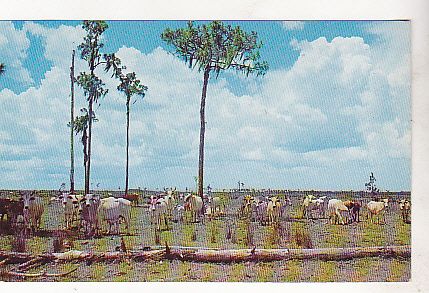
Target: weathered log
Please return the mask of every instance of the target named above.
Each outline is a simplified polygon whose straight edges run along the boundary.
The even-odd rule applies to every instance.
[[[4,271],[0,272],[1,275],[13,277],[62,277],[67,275],[77,270],[79,268],[77,267],[69,271],[62,273],[48,273],[45,271],[43,271],[39,273],[25,273],[10,271]]]
[[[17,269],[22,272],[27,271],[34,268],[38,267],[46,263],[47,262],[45,258],[41,257],[35,257],[24,263],[21,263],[18,267]]]
[[[223,263],[232,262],[255,261],[269,261],[299,259],[343,260],[366,257],[396,257],[409,258],[411,255],[411,246],[408,245],[404,246],[366,247],[334,248],[302,249],[236,249],[226,250],[206,248],[173,246],[169,247],[162,246],[152,247],[152,249],[143,251],[139,250],[124,252],[117,251],[113,252],[86,252],[73,250],[63,253],[50,253],[38,255],[33,255],[26,253],[20,253],[4,251],[0,251],[0,258],[8,258],[10,263],[18,263],[27,262],[36,257],[41,258],[48,262],[52,261],[63,262],[76,261],[74,262],[87,261],[108,261],[126,259],[132,259],[137,261],[167,259],[175,259],[187,261]]]

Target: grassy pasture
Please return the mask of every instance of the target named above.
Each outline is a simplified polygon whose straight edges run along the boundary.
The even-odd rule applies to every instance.
[[[333,282],[356,281],[406,281],[410,280],[411,260],[407,260],[377,257],[339,261],[297,260],[253,263],[253,262],[227,264],[199,263],[172,260],[137,262],[127,261],[106,263],[76,264],[72,263],[62,264],[51,263],[29,270],[29,273],[44,270],[54,273],[67,271],[77,266],[78,270],[66,276],[53,278],[45,277],[26,279],[19,277],[12,278],[0,276],[0,281],[165,281],[235,281],[258,282]],[[286,248],[353,247],[395,245],[410,245],[411,233],[411,225],[402,222],[397,204],[391,203],[386,214],[386,224],[374,224],[365,219],[365,207],[361,211],[362,222],[345,225],[329,225],[327,218],[308,220],[300,219],[300,207],[301,197],[292,197],[292,206],[287,209],[278,229],[271,226],[263,226],[256,222],[251,223],[253,234],[253,244],[259,248]],[[240,203],[240,197],[223,194],[222,198],[227,208],[227,215],[214,220],[195,223],[172,222],[169,229],[160,232],[160,244],[207,247],[229,249],[246,248],[250,246],[247,242],[248,220],[236,216]],[[26,240],[26,251],[36,254],[53,251],[53,237],[43,232],[55,230],[62,225],[61,204],[56,202],[49,203],[49,194],[43,197],[45,201],[45,211],[42,222],[42,233]],[[142,206],[132,208],[131,235],[122,234],[128,248],[136,250],[155,245],[155,234],[147,207],[142,202]],[[120,244],[120,237],[107,235],[94,239],[86,239],[77,235],[72,237],[72,249],[90,251],[114,251]],[[0,234],[0,249],[10,251],[14,240],[12,235]],[[235,239],[226,239],[228,221],[235,225]],[[13,265],[4,265],[3,269],[11,270]]]

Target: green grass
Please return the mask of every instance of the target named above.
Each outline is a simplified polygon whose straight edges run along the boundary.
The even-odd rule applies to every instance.
[[[255,281],[262,282],[269,282],[273,281],[274,269],[273,265],[275,264],[272,262],[260,262],[255,265],[256,269],[256,277]]]
[[[312,282],[334,282],[335,280],[336,275],[338,267],[338,262],[330,261],[319,261],[318,264],[319,264],[319,268],[316,274],[314,274],[310,280]]]
[[[297,282],[299,279],[300,275],[302,275],[302,261],[298,260],[291,260],[287,262],[283,270],[281,281],[286,282]]]
[[[360,258],[358,259],[357,259],[353,262],[353,266],[355,275],[352,277],[351,281],[354,282],[363,282],[368,280],[368,277],[371,271],[371,268],[375,268],[377,265],[379,261],[378,259],[370,258]]]
[[[168,277],[169,273],[169,262],[167,261],[158,261],[154,262],[148,262],[147,265],[147,281],[152,282],[163,281]]]
[[[384,225],[380,225],[375,223],[370,223],[369,221],[365,221],[359,224],[363,225],[361,227],[362,234],[361,235],[360,241],[361,245],[365,247],[374,246],[382,246],[386,244],[385,229]]]
[[[197,241],[193,240],[193,236],[196,231],[195,224],[191,223],[189,224],[184,224],[182,228],[182,236],[183,234],[182,241],[182,245],[185,246],[195,246]]]
[[[345,247],[349,246],[349,240],[351,236],[348,232],[349,226],[346,225],[328,224],[324,226],[328,233],[327,237],[325,237],[324,242],[324,246],[327,247]]]
[[[392,282],[405,281],[409,281],[408,279],[403,276],[407,275],[411,275],[409,274],[410,268],[410,262],[398,260],[399,259],[393,259],[390,265],[390,273],[388,279],[387,277],[387,281]]]
[[[234,263],[236,264],[231,264],[229,275],[229,281],[232,282],[237,282],[242,280],[243,278],[243,274],[245,270],[245,265],[242,263]]]

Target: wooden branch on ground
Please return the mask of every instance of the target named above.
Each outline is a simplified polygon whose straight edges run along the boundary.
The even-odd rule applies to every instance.
[[[366,247],[334,248],[300,249],[231,249],[227,250],[193,247],[167,246],[162,246],[152,247],[152,250],[122,252],[118,251],[112,252],[86,252],[73,250],[63,253],[50,253],[38,255],[34,255],[23,253],[0,251],[0,258],[9,258],[9,263],[24,263],[36,258],[41,258],[45,262],[49,262],[53,261],[60,262],[105,261],[109,261],[127,259],[138,261],[168,259],[175,259],[187,261],[225,263],[232,262],[255,261],[271,261],[296,259],[343,260],[366,257],[393,257],[410,258],[411,254],[411,246],[408,245],[404,246]]]
[[[46,259],[42,257],[36,257],[31,259],[26,262],[19,265],[18,268],[19,271],[26,271],[28,270],[44,264],[45,262],[46,264]]]
[[[2,271],[0,274],[5,276],[14,277],[62,277],[67,275],[77,270],[80,267],[77,267],[67,272],[61,273],[48,273],[45,271],[43,271],[39,273],[26,273],[10,271]]]

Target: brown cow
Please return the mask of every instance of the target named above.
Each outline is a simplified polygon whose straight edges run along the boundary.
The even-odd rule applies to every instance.
[[[360,222],[360,213],[361,203],[357,201],[352,201],[348,200],[343,202],[345,206],[349,209],[350,216],[349,223],[356,222]]]

